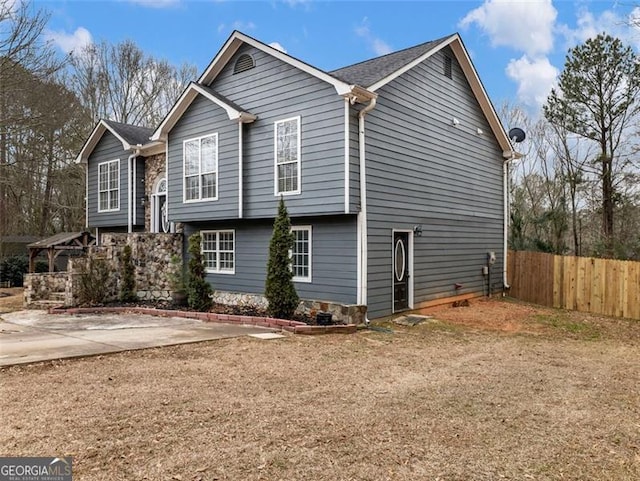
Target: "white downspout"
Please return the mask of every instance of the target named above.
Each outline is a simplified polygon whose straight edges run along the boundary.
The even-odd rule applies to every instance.
[[[128,233],[132,232],[132,179],[132,161],[135,157],[135,153],[128,156],[127,173],[127,184],[128,188],[127,193],[127,215],[128,229]]]
[[[515,153],[512,149],[511,154],[511,158],[503,161],[503,286],[504,290],[509,289],[507,268],[508,256],[508,241],[509,219],[509,188],[508,166],[515,158]]]
[[[128,202],[127,216],[128,224],[128,233],[133,233],[133,195],[134,195],[132,186],[133,182],[133,167],[135,159],[139,154],[139,150],[135,149],[132,154],[128,156],[128,169],[127,174],[128,194],[127,198]]]
[[[359,177],[360,183],[360,210],[358,214],[358,226],[360,246],[359,252],[360,256],[360,263],[358,271],[359,275],[359,287],[357,304],[362,305],[367,305],[368,277],[368,246],[367,223],[367,205],[366,182],[365,119],[366,114],[375,108],[376,103],[376,99],[372,98],[367,106],[366,106],[358,113],[359,121],[359,163],[360,173]],[[368,318],[364,322],[369,323]]]
[[[238,124],[239,128],[238,137],[238,177],[238,218],[241,219],[243,218],[243,122],[239,121]]]
[[[345,194],[344,203],[344,213],[349,215],[350,191],[350,147],[349,143],[350,137],[350,124],[349,120],[350,104],[350,99],[345,96],[344,103],[344,168],[345,172],[344,177],[344,190]]]

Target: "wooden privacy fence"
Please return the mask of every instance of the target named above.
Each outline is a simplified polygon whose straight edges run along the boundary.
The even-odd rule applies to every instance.
[[[536,252],[508,251],[508,276],[510,287],[510,297],[547,306],[627,318],[640,319],[640,262],[581,257],[561,256]]]

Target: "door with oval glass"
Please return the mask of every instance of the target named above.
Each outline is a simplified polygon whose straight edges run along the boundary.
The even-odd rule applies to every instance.
[[[409,307],[409,275],[410,271],[409,264],[409,232],[394,232],[393,239],[393,306],[394,312],[405,310]]]

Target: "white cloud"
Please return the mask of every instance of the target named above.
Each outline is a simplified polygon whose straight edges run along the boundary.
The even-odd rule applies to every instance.
[[[492,46],[506,46],[533,56],[550,52],[553,48],[553,28],[557,15],[557,11],[553,6],[551,0],[528,1],[486,0],[481,6],[471,11],[460,21],[459,26],[465,30],[474,23],[489,36]]]
[[[78,27],[73,33],[69,33],[62,31],[48,31],[45,36],[65,53],[78,52],[82,50],[85,47],[92,44],[92,35],[85,27]]]
[[[530,59],[527,55],[523,55],[520,59],[512,59],[507,66],[505,70],[508,77],[515,81],[518,85],[518,89],[517,93],[519,101],[531,107],[540,108],[545,102],[547,97],[555,83],[559,72],[557,68],[552,65],[546,57],[541,57],[534,59]]]
[[[287,50],[278,42],[273,42],[269,43],[269,47],[270,46],[277,50],[278,50],[284,53],[287,53]]]
[[[172,7],[179,4],[181,0],[129,0],[130,3],[136,4],[147,7],[156,8],[161,8]]]
[[[217,30],[219,34],[228,29],[242,31],[240,32],[245,32],[256,29],[256,25],[252,21],[248,21],[236,20],[232,24],[228,25],[223,23],[218,25]]]
[[[372,33],[370,27],[369,22],[367,17],[364,17],[360,25],[355,28],[355,32],[358,36],[362,38],[368,42],[370,47],[376,55],[383,55],[393,52],[392,48],[384,41]]]
[[[594,37],[603,32],[620,39],[625,43],[630,44],[635,44],[637,48],[640,48],[640,7],[636,7],[626,16],[621,16],[610,10],[604,10],[599,15],[595,15],[586,8],[582,8],[577,11],[576,18],[576,27],[572,28],[565,24],[559,26],[558,31],[565,39],[567,48],[583,43],[588,39]]]

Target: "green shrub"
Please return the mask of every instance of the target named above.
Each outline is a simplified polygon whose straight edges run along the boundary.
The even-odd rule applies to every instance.
[[[294,285],[290,254],[294,244],[294,237],[291,231],[291,224],[283,198],[281,197],[278,210],[278,215],[274,223],[273,232],[269,248],[269,256],[267,268],[267,276],[265,286],[265,296],[268,301],[268,313],[275,317],[288,319],[292,317],[299,303],[299,299]]]
[[[78,296],[80,305],[87,304],[92,305],[99,304],[103,304],[106,300],[108,296],[108,285],[110,273],[108,265],[104,259],[98,258],[93,258],[89,257],[81,264],[79,280],[79,287]]]
[[[122,279],[120,293],[120,301],[125,302],[134,302],[137,300],[135,280],[135,268],[133,263],[131,246],[127,244],[123,249],[121,261],[121,267]]]
[[[188,304],[191,309],[204,312],[208,311],[211,307],[212,302],[211,297],[212,290],[211,285],[205,280],[205,268],[201,248],[202,237],[197,233],[190,236],[188,250],[190,257],[188,264],[188,279],[187,284],[188,300]]]
[[[11,286],[18,287],[23,287],[23,276],[28,272],[29,262],[27,256],[16,255],[5,258],[0,262],[0,282],[9,282]]]

